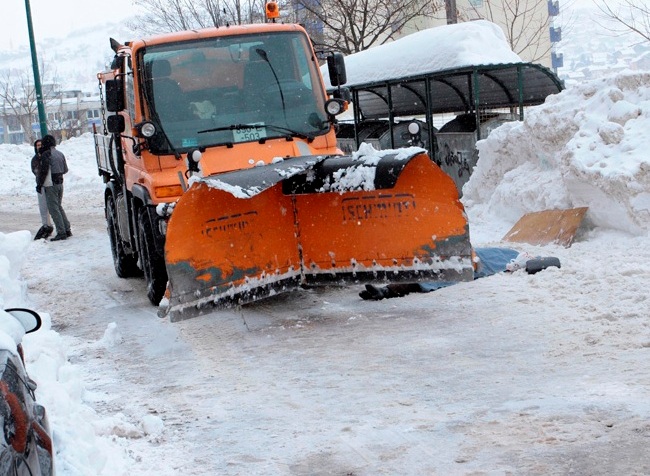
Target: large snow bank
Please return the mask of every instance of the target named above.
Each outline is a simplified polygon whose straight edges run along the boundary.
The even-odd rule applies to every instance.
[[[79,137],[74,137],[60,143],[56,147],[65,155],[70,171],[64,176],[66,193],[78,193],[83,194],[94,190],[100,194],[105,185],[98,175],[96,163],[94,156],[94,148],[92,134],[87,133]],[[19,194],[35,195],[35,179],[30,168],[31,159],[34,154],[33,147],[27,144],[14,145],[10,144],[2,144],[0,148],[2,156],[0,163],[0,175],[4,178],[0,183],[0,194]]]
[[[481,207],[483,212],[497,215],[508,221],[515,221],[525,213],[547,209],[589,206],[588,219],[596,226],[620,230],[634,234],[643,234],[650,230],[650,157],[647,152],[650,141],[650,73],[627,73],[578,85],[548,98],[544,104],[529,110],[523,122],[508,123],[495,130],[484,140],[478,141],[479,161],[463,191],[463,200],[468,207]]]
[[[96,412],[84,402],[85,395],[80,369],[68,361],[69,342],[53,330],[50,313],[40,312],[43,326],[37,332],[25,335],[17,321],[2,309],[13,307],[29,307],[26,284],[21,278],[20,271],[32,240],[31,234],[28,230],[6,234],[0,232],[0,347],[16,352],[15,345],[22,339],[24,343],[25,359],[29,374],[38,384],[36,395],[37,401],[45,406],[51,424],[57,470],[60,474],[81,475],[104,475],[127,474],[125,454],[115,448],[109,436],[102,436],[117,423],[99,417]],[[46,242],[40,242],[36,246],[41,246]]]

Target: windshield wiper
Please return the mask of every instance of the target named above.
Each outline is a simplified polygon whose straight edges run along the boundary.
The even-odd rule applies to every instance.
[[[259,124],[233,124],[228,126],[217,127],[199,131],[197,132],[198,134],[228,130],[245,129],[255,128],[253,129],[262,129],[264,128],[273,130],[277,132],[285,133],[290,136],[294,136],[312,142],[316,136],[307,134],[284,127],[271,124],[267,124],[263,125]]]

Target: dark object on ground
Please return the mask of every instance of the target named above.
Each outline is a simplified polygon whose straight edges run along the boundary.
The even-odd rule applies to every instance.
[[[549,267],[554,267],[561,268],[560,260],[555,257],[540,257],[526,261],[526,270],[528,274],[534,274],[545,269]]]
[[[401,297],[412,292],[423,292],[419,283],[395,283],[380,288],[370,284],[365,285],[366,289],[358,294],[365,300],[380,300],[387,298]]]
[[[53,233],[54,229],[52,226],[43,225],[37,232],[33,240],[37,240],[47,238]]]
[[[0,418],[4,431],[0,432],[0,475],[11,475],[52,476],[54,472],[53,448],[48,418],[45,408],[36,402],[35,395],[36,383],[30,379],[25,369],[22,346],[19,342],[15,349],[0,348],[0,400]],[[41,323],[40,316],[30,309],[13,308],[1,313],[0,319],[14,319],[22,325],[27,333],[39,330]]]
[[[425,293],[453,285],[458,283],[449,281],[439,281],[437,282],[403,283],[389,284],[383,287],[379,287],[369,284],[365,286],[365,290],[358,294],[363,300],[381,300],[387,298],[401,297],[413,292]],[[477,248],[474,250],[479,260],[474,275],[474,280],[506,271],[507,265],[521,254],[515,250],[507,248]],[[553,257],[539,257],[526,261],[526,271],[530,274],[534,274],[551,266],[560,267],[560,259]]]
[[[49,241],[56,241],[65,240],[67,239],[67,235],[65,234],[58,234]]]
[[[66,236],[68,237],[72,237],[73,236],[71,230],[67,230],[66,232]]]

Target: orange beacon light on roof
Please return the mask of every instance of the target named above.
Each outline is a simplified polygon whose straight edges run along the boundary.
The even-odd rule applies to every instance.
[[[266,3],[265,7],[266,15],[267,19],[274,19],[279,17],[279,9],[278,5],[275,1],[271,1]]]

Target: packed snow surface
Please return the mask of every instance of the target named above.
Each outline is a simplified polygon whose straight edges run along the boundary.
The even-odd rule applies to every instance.
[[[32,147],[0,145],[0,308],[29,305],[44,316],[45,328],[24,337],[28,371],[38,383],[37,398],[47,408],[52,423],[58,475],[308,475],[341,474],[367,475],[586,474],[650,474],[647,443],[650,432],[649,348],[650,282],[650,155],[650,73],[628,73],[567,89],[526,113],[526,121],[505,124],[477,145],[481,156],[463,195],[474,246],[506,246],[538,256],[557,256],[563,265],[530,276],[520,269],[431,292],[382,301],[361,301],[356,287],[301,291],[252,305],[172,324],[156,316],[156,310],[146,302],[143,280],[115,277],[103,215],[103,185],[96,172],[92,138],[84,135],[58,146],[68,159],[64,201],[75,235],[64,242],[31,241],[39,222],[30,162]],[[501,242],[503,236],[524,212],[587,205],[587,220],[571,248]],[[2,326],[0,344],[10,345],[14,338]]]

